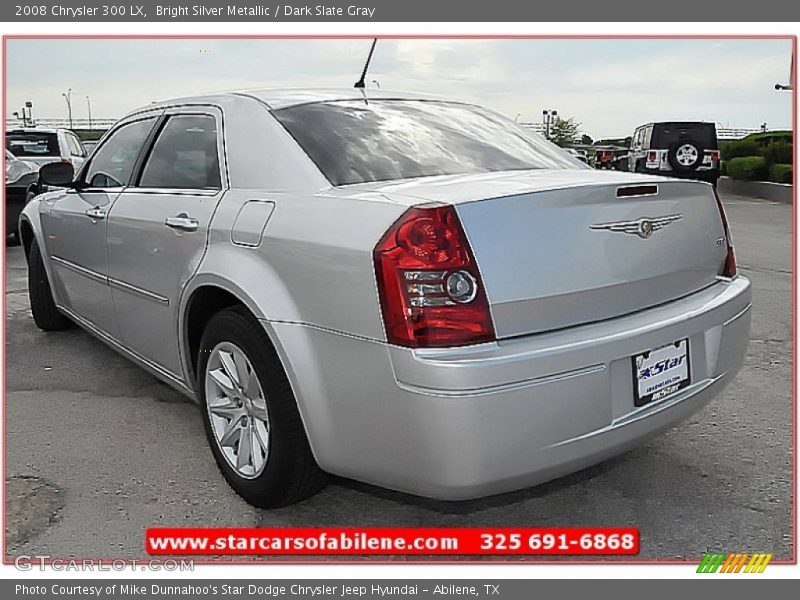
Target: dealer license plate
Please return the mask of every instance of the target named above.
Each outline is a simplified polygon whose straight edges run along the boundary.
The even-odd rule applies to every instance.
[[[671,395],[690,384],[690,373],[688,339],[683,339],[667,346],[637,355],[632,358],[634,382],[634,406],[641,406],[653,401],[659,400]]]

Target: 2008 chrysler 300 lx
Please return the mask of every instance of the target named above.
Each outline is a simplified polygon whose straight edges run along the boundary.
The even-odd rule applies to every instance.
[[[297,90],[227,93],[151,104],[127,116],[109,131],[78,174],[68,164],[43,167],[44,183],[62,186],[28,205],[20,220],[28,260],[31,308],[39,328],[58,331],[74,321],[165,381],[199,400],[212,453],[230,485],[252,504],[268,507],[296,502],[322,489],[328,472],[436,499],[466,499],[530,486],[579,469],[626,450],[699,409],[733,377],[743,361],[750,327],[750,282],[738,274],[724,211],[712,187],[705,183],[591,169],[495,113],[469,104],[388,92]]]

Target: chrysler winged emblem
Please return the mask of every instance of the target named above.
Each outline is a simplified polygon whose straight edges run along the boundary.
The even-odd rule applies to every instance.
[[[605,223],[590,225],[590,230],[605,230],[637,235],[641,238],[646,239],[650,237],[655,232],[682,218],[681,213],[667,216],[652,218],[647,217],[636,220]]]

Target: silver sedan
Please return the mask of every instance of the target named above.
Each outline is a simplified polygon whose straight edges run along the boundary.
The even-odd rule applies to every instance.
[[[635,446],[702,407],[735,375],[744,358],[750,328],[750,283],[738,273],[724,211],[710,184],[592,169],[498,114],[470,104],[409,94],[352,90],[226,92],[144,106],[115,124],[77,173],[67,164],[47,165],[40,170],[45,183],[63,188],[38,197],[22,212],[20,229],[28,259],[31,307],[37,326],[52,332],[76,323],[200,404],[212,453],[229,484],[253,505],[274,507],[296,502],[320,490],[331,473],[423,496],[455,501],[527,487],[578,470]]]

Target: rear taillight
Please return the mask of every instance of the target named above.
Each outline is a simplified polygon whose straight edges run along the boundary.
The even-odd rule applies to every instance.
[[[656,162],[657,158],[657,153],[654,151],[649,151],[647,157],[647,161],[650,162]]]
[[[726,257],[719,274],[728,278],[734,278],[737,274],[737,268],[732,238],[726,214],[724,207],[716,190],[714,190],[714,193],[723,226],[727,250]]]
[[[719,161],[720,159],[720,152],[718,151],[712,151],[711,154],[711,160],[714,161]]]
[[[411,208],[394,223],[380,241],[373,252],[378,289],[388,343],[406,347],[441,347],[474,344],[494,340],[495,336],[488,303],[479,271],[456,213],[452,206],[437,206],[424,208]]]

